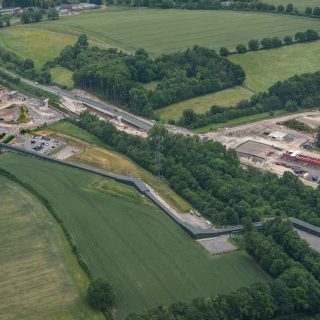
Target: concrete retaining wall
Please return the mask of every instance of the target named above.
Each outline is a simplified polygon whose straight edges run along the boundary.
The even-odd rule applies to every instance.
[[[296,218],[290,217],[289,219],[292,223],[295,228],[296,226],[296,228],[314,235],[320,237],[320,227],[315,226],[311,224]]]
[[[64,165],[109,178],[121,183],[134,187],[141,193],[147,197],[163,211],[194,239],[201,239],[214,237],[222,235],[237,233],[241,233],[244,229],[242,225],[232,226],[220,229],[203,229],[195,227],[183,221],[178,217],[172,211],[156,198],[145,183],[140,179],[123,175],[119,175],[78,163],[56,159],[33,151],[26,150],[22,148],[0,143],[0,151],[5,150],[16,152],[35,157],[48,161]],[[262,223],[260,222],[254,223],[256,228],[262,228]]]

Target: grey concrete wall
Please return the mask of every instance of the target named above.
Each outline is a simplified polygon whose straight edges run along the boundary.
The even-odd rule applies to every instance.
[[[60,160],[41,154],[18,147],[1,143],[0,144],[0,150],[8,150],[39,158],[48,161],[71,167],[95,174],[112,179],[116,181],[133,187],[150,199],[154,203],[172,219],[194,239],[201,239],[219,236],[222,235],[236,233],[241,233],[244,229],[242,225],[232,226],[226,228],[216,229],[203,229],[195,227],[181,220],[168,208],[161,203],[150,191],[147,185],[140,179],[128,176],[115,174],[89,166],[69,161]],[[254,224],[256,228],[262,228],[262,223],[258,222]]]

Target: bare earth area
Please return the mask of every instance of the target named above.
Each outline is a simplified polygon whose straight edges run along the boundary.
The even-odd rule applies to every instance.
[[[234,251],[238,249],[230,242],[229,241],[229,235],[223,235],[214,238],[198,240],[197,242],[199,242],[203,247],[207,249],[207,251],[211,254],[217,254]]]
[[[280,176],[286,171],[294,172],[305,184],[317,187],[320,180],[320,166],[311,165],[304,162],[292,160],[284,157],[285,152],[293,152],[317,158],[320,158],[320,154],[309,145],[313,146],[316,138],[315,133],[308,133],[291,129],[281,123],[290,119],[295,119],[308,125],[312,128],[317,128],[320,124],[320,111],[312,111],[308,112],[298,113],[281,117],[264,120],[235,127],[221,129],[204,134],[199,136],[205,140],[215,140],[220,142],[228,148],[235,148],[243,164],[254,166],[262,170],[274,172]]]
[[[295,229],[301,238],[305,240],[309,245],[309,246],[315,250],[320,253],[320,237],[318,237],[316,236],[301,230]]]

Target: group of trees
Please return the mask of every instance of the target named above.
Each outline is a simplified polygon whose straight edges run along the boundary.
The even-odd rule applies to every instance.
[[[96,279],[91,282],[88,288],[87,293],[87,299],[91,307],[97,310],[104,312],[110,311],[113,306],[114,306],[115,302],[115,297],[113,289],[111,285],[111,284],[104,280],[100,279]]]
[[[50,20],[58,20],[59,18],[59,12],[54,8],[50,8],[49,10],[48,8],[47,15],[47,19]]]
[[[11,8],[18,7],[23,8],[36,7],[36,5],[38,1],[34,0],[3,0],[2,3],[2,7],[5,8]]]
[[[43,18],[43,13],[41,10],[37,10],[29,9],[31,10],[24,11],[21,15],[20,20],[21,18],[21,23],[24,24],[34,23],[41,22]]]
[[[213,50],[197,46],[184,51],[160,56],[154,59],[150,58],[144,49],[138,49],[134,55],[129,55],[115,49],[104,49],[96,47],[89,47],[86,36],[82,34],[74,46],[68,46],[63,49],[59,57],[49,64],[51,65],[58,64],[74,71],[74,81],[77,86],[90,91],[115,103],[126,107],[132,112],[146,116],[153,116],[153,109],[160,108],[175,102],[216,91],[242,83],[246,77],[241,67],[220,56]],[[147,83],[151,81],[159,81],[154,90],[148,90],[143,87],[143,83]]]
[[[54,8],[48,8],[48,10],[42,9],[36,9],[29,7],[31,8],[25,9],[20,15],[19,13],[21,23],[24,24],[35,23],[40,22],[42,21],[44,16],[46,15],[48,20],[57,20],[59,19],[59,15],[58,11]],[[0,14],[0,28],[11,25],[11,20],[12,16],[9,14]]]
[[[58,5],[62,3],[66,3],[69,1],[65,0],[15,0],[3,0],[2,3],[2,7],[5,8],[14,8],[18,7],[23,8],[37,8],[46,9],[53,8]]]
[[[314,8],[308,7],[302,12],[297,8],[293,6],[293,4],[289,3],[285,6],[281,4],[276,6],[276,5],[260,1],[235,1],[205,0],[132,0],[116,0],[118,1],[110,0],[109,4],[125,5],[135,7],[155,7],[165,9],[174,8],[196,10],[196,9],[207,10],[234,10],[249,11],[268,12],[272,13],[296,15],[316,17],[320,17],[320,7],[316,7]]]
[[[1,47],[0,48],[0,61],[6,68],[15,72],[24,77],[38,81],[42,83],[50,83],[51,79],[50,72],[44,66],[40,71],[36,70],[33,60],[28,58],[24,59],[20,57],[13,52],[7,50]]]
[[[248,45],[242,44],[237,45],[236,52],[240,54],[245,53],[248,51],[255,51],[259,50],[264,49],[278,48],[284,45],[288,45],[299,42],[308,42],[312,41],[319,40],[319,34],[316,30],[309,29],[304,32],[297,32],[294,37],[289,36],[285,36],[282,41],[279,37],[275,36],[271,38],[264,38],[260,41],[256,39],[249,40]],[[230,52],[225,46],[220,49],[220,55],[225,57],[235,52]]]
[[[314,129],[305,123],[302,122],[295,119],[290,119],[280,123],[283,125],[291,129],[292,129],[303,132],[312,133],[315,131]]]
[[[300,238],[300,236],[293,229],[290,221],[282,220],[279,218],[272,220],[268,221],[265,225],[265,235],[270,236],[279,244],[289,257],[299,262],[320,282],[320,254],[315,251],[316,250],[311,249],[307,242]]]
[[[263,320],[285,317],[296,318],[296,315],[313,315],[320,312],[320,284],[310,272],[299,262],[299,258],[293,258],[289,256],[283,246],[276,243],[272,236],[252,230],[247,230],[245,237],[245,248],[261,266],[264,270],[272,276],[274,280],[270,283],[256,284],[248,288],[241,288],[229,294],[212,297],[196,298],[190,303],[177,302],[167,307],[161,306],[141,314],[133,314],[128,316],[127,320],[190,320],[194,319],[201,320],[211,319],[220,320],[248,319]],[[311,249],[310,250],[305,242],[303,245],[310,254],[318,259],[320,258],[319,254],[314,252],[310,253]],[[297,237],[303,242],[292,229],[290,224],[288,228],[291,237],[295,239]],[[279,233],[273,229],[276,237]],[[279,225],[279,220],[274,223]]]
[[[212,141],[203,142],[197,137],[187,137],[171,134],[161,127],[154,127],[151,131],[147,140],[118,131],[112,124],[100,120],[95,116],[85,111],[75,124],[96,136],[108,145],[125,154],[146,169],[157,174],[157,168],[155,158],[159,137],[162,142],[163,157],[162,159],[163,175],[174,190],[187,200],[207,218],[217,224],[239,224],[244,217],[251,217],[253,221],[258,221],[263,216],[268,216],[283,213],[303,219],[320,226],[320,190],[314,190],[310,187],[306,187],[295,175],[287,172],[279,179],[276,175],[269,173],[263,173],[251,167],[243,168],[234,149],[227,150],[222,144]]]
[[[9,14],[0,14],[0,28],[2,28],[6,26],[10,26],[11,24],[11,15]]]
[[[222,123],[232,119],[264,112],[269,112],[272,114],[275,110],[284,109],[291,111],[295,111],[301,108],[309,108],[319,105],[320,101],[320,72],[298,75],[297,75],[284,81],[279,81],[269,88],[267,92],[260,93],[254,96],[249,100],[239,102],[236,107],[225,107],[213,106],[208,112],[201,114],[197,114],[191,109],[185,110],[181,118],[178,122],[179,125],[189,128],[196,128],[215,123]]]
[[[314,8],[308,7],[303,11],[301,11],[291,3],[284,5],[280,4],[276,6],[274,4],[270,4],[266,2],[258,1],[236,1],[228,4],[228,8],[234,10],[257,11],[285,14],[316,17],[320,17],[320,7],[316,7]]]
[[[20,17],[21,21],[22,24],[26,24],[33,23],[41,22],[43,19],[44,14],[46,14],[48,20],[57,20],[59,19],[59,15],[58,11],[54,8],[51,8],[46,11],[47,10],[36,10],[29,8],[29,9],[23,12]]]

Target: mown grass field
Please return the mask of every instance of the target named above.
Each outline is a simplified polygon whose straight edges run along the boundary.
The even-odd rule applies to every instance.
[[[85,294],[88,284],[88,280],[78,264],[62,231],[51,215],[37,199],[19,185],[0,176],[0,196],[1,200],[0,211],[0,284],[0,295],[1,299],[0,308],[0,319],[5,320],[17,319],[32,320],[85,320],[89,319],[104,320],[104,316],[97,314],[87,307],[85,300]]]
[[[184,110],[189,109],[193,109],[197,113],[203,113],[211,109],[211,107],[215,105],[222,106],[232,106],[236,105],[239,101],[249,99],[252,94],[244,89],[238,88],[231,88],[218,92],[190,99],[177,103],[167,106],[167,107],[156,110],[156,114],[163,120],[167,121],[171,119],[174,120],[179,120],[182,115]]]
[[[248,255],[241,251],[217,256],[210,256],[169,218],[134,191],[124,186],[79,170],[11,153],[0,155],[0,167],[14,174],[21,180],[27,182],[47,199],[68,228],[80,252],[95,277],[103,277],[112,283],[116,294],[117,318],[121,319],[130,312],[139,311],[162,304],[168,304],[177,300],[189,300],[195,297],[227,292],[237,287],[248,285],[258,281],[265,281],[269,280]]]
[[[257,51],[259,52],[251,52],[241,55],[233,55],[229,57],[231,61],[242,66],[246,73],[246,79],[245,84],[251,89],[257,91],[262,91],[266,90],[277,81],[286,79],[296,74],[300,74],[310,72],[315,72],[320,70],[320,41],[316,41],[316,42],[287,46],[276,49]]]
[[[76,37],[68,33],[63,32],[59,33],[42,29],[39,23],[35,26],[14,26],[0,31],[0,47],[3,47],[14,52],[18,55],[24,58],[29,58],[33,60],[37,68],[39,68],[46,62],[57,56],[66,45],[71,45],[76,41]]]
[[[192,209],[191,205],[173,191],[165,181],[160,179],[138,165],[124,155],[117,152],[109,148],[102,142],[94,136],[87,132],[68,122],[59,122],[49,125],[48,129],[61,134],[68,135],[63,137],[72,143],[76,142],[82,144],[84,142],[90,144],[85,147],[83,152],[72,157],[72,160],[97,167],[112,172],[120,174],[128,175],[140,178],[159,192],[164,199],[179,212],[187,212]],[[79,141],[72,140],[71,137],[79,139]]]
[[[312,8],[320,6],[319,0],[269,0],[268,3],[271,4],[277,5],[281,4],[284,6],[285,6],[289,3],[291,3],[296,7],[303,12],[306,7],[312,7]]]
[[[58,84],[61,85],[65,86],[70,89],[73,88],[74,84],[74,82],[72,76],[73,75],[72,71],[62,67],[54,67],[56,68],[51,68],[50,71],[52,79],[53,82]]]
[[[80,14],[75,16],[62,18],[57,21],[46,21],[36,25],[14,26],[0,31],[0,45],[8,48],[26,57],[33,58],[38,66],[57,55],[64,46],[73,42],[76,36],[82,33],[86,33],[92,43],[107,46],[115,46],[127,51],[134,51],[139,48],[145,48],[151,55],[156,55],[173,52],[190,47],[196,44],[216,49],[225,46],[233,50],[240,43],[246,43],[253,38],[260,39],[264,37],[276,35],[282,37],[286,35],[293,35],[298,31],[303,31],[309,28],[320,30],[319,20],[313,19],[282,15],[258,13],[223,11],[143,9],[115,11],[102,11]]]

